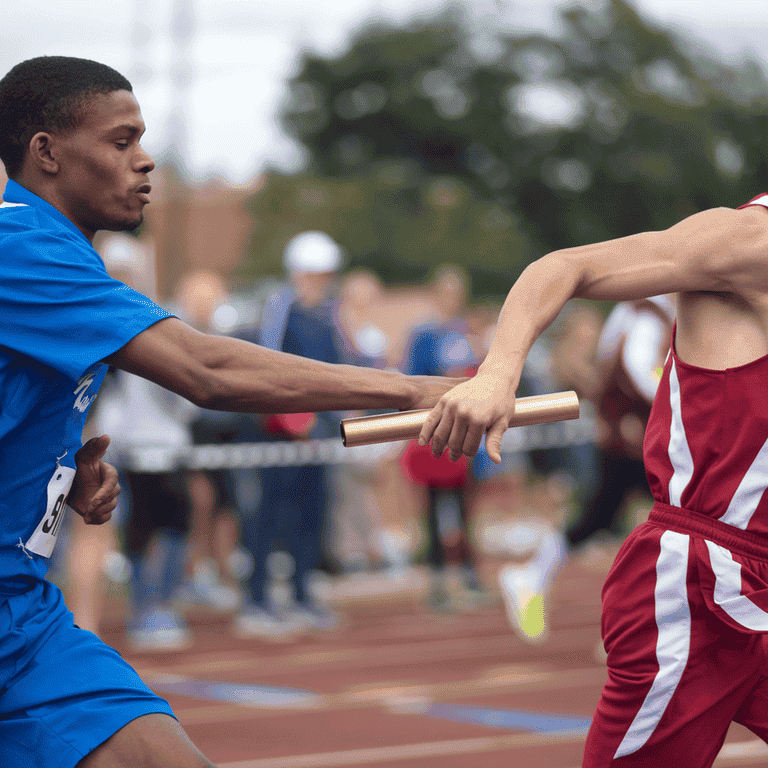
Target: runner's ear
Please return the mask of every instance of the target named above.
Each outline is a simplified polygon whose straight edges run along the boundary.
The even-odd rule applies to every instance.
[[[49,175],[54,175],[58,173],[59,167],[54,137],[50,134],[45,132],[39,132],[34,135],[30,141],[27,162],[31,163],[34,167]]]

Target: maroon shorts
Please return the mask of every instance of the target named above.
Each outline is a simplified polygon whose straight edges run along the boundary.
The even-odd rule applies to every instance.
[[[657,504],[649,521],[633,531],[619,551],[603,590],[602,635],[607,654],[608,676],[585,746],[584,768],[623,766],[654,768],[665,765],[698,768],[713,765],[732,720],[741,723],[768,742],[768,547],[755,537],[680,509]]]

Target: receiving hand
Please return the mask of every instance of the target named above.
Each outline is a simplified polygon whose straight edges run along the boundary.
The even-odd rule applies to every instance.
[[[445,393],[462,383],[471,380],[467,377],[453,377],[426,375],[408,377],[416,384],[412,403],[409,405],[408,410],[419,410],[433,407]]]
[[[117,498],[121,491],[116,470],[109,464],[101,460],[109,444],[110,440],[107,434],[90,440],[75,453],[76,473],[67,501],[68,505],[84,518],[86,524],[102,524],[108,521],[117,505]]]
[[[486,435],[486,449],[490,458],[498,464],[501,460],[500,450],[502,437],[507,428],[514,409],[515,392],[508,384],[493,376],[478,373],[475,377],[461,384],[444,394],[428,416],[419,436],[419,444],[424,445],[431,441],[433,456],[440,456],[448,448],[451,461],[457,461],[461,455],[472,456],[477,454],[483,435]]]

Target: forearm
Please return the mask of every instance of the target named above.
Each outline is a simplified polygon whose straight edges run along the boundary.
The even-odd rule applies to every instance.
[[[526,357],[536,339],[553,322],[568,300],[576,294],[581,281],[582,274],[572,261],[560,258],[557,254],[552,254],[529,265],[514,284],[503,305],[489,352],[478,373],[491,375],[506,382],[512,390],[516,389]]]
[[[212,337],[213,344],[207,357],[202,361],[207,369],[207,377],[215,386],[207,407],[219,410],[266,413],[282,413],[385,408],[402,409],[411,408],[416,396],[413,380],[398,373],[348,365],[329,364],[271,350],[234,339]]]
[[[403,409],[432,406],[447,387],[439,381],[429,382],[397,373],[345,365],[334,365],[274,351],[245,341],[200,333],[175,318],[167,318],[148,328],[107,359],[109,363],[123,370],[153,381],[204,408],[250,413],[309,412],[356,409]]]

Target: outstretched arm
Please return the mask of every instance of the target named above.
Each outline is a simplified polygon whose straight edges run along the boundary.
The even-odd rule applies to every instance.
[[[528,266],[513,286],[504,303],[489,354],[472,380],[459,386],[442,397],[425,422],[419,439],[422,444],[432,441],[434,455],[441,455],[447,447],[454,461],[462,454],[475,455],[484,433],[489,456],[499,463],[501,438],[508,425],[525,358],[537,337],[552,323],[569,299],[576,297],[598,300],[631,300],[667,293],[711,292],[736,295],[743,303],[755,302],[768,293],[768,218],[764,209],[749,208],[741,211],[721,208],[697,214],[662,232],[648,232],[610,241],[553,252]]]
[[[106,359],[111,365],[155,382],[205,408],[250,413],[283,413],[386,408],[413,409],[432,407],[441,395],[457,384],[457,380],[438,377],[410,377],[397,373],[347,365],[328,364],[272,350],[241,340],[200,333],[176,318],[167,318],[148,328]]]

